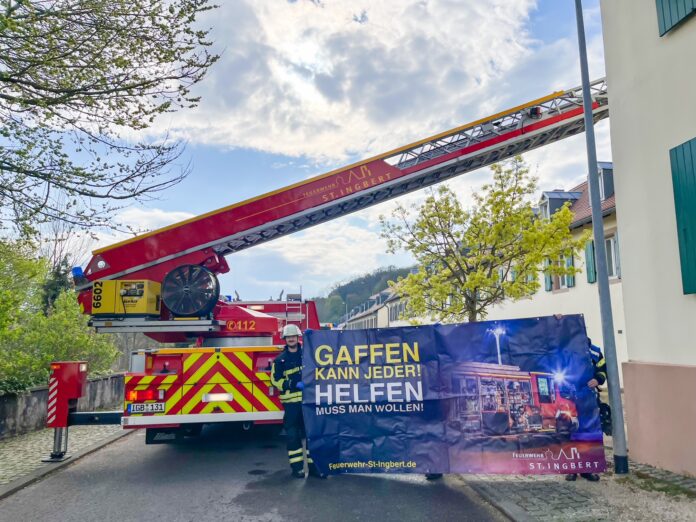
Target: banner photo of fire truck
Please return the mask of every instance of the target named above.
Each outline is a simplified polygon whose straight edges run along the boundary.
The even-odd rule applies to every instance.
[[[586,385],[594,376],[584,321],[581,315],[572,315],[489,322],[345,331],[318,330],[305,332],[303,380],[305,384],[303,406],[308,442],[314,460],[325,473],[366,473],[370,472],[555,474],[605,471],[606,467],[596,391]]]

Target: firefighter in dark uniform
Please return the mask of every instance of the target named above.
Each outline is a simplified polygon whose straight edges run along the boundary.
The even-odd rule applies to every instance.
[[[304,387],[302,380],[302,348],[299,342],[301,331],[296,325],[288,324],[283,328],[282,336],[286,344],[284,350],[273,362],[271,376],[271,383],[280,391],[280,399],[284,407],[284,427],[286,434],[288,455],[293,478],[305,478],[304,467],[305,458],[303,452],[302,440],[306,437],[302,411],[302,391]],[[306,458],[310,476],[325,478],[325,475],[321,474],[314,464],[307,447],[307,454]]]
[[[604,384],[607,380],[606,367],[606,362],[600,348],[592,344],[591,339],[588,338],[588,346],[594,370],[593,376],[594,377],[587,382],[587,387],[594,392],[596,398],[599,392],[598,387]],[[599,481],[600,479],[599,475],[595,473],[581,473],[580,476],[590,481]],[[570,481],[575,481],[577,478],[577,474],[567,474],[565,480]]]

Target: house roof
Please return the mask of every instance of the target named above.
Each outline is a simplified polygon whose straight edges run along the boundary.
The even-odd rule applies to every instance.
[[[581,191],[581,196],[571,205],[570,209],[574,216],[573,222],[571,224],[571,228],[576,228],[592,221],[590,201],[589,198],[588,181],[582,183],[573,189]],[[609,197],[602,201],[601,207],[603,216],[609,215],[615,213],[616,209],[615,198],[615,193]]]
[[[367,309],[355,314],[355,315],[349,317],[346,321],[347,324],[355,320],[371,315],[381,308],[394,301],[394,300],[398,300],[400,296],[389,288],[384,290],[376,295],[385,294],[389,295],[380,303],[375,303]]]

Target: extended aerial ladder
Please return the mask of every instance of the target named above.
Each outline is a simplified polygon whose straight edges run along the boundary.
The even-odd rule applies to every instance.
[[[97,280],[134,279],[163,282],[166,276],[183,265],[203,267],[212,273],[219,274],[229,271],[225,256],[253,246],[345,215],[582,132],[584,128],[581,86],[546,96],[368,159],[262,195],[94,251],[93,256],[76,284],[86,313],[92,313],[93,282]],[[591,82],[594,122],[608,117],[607,88],[605,78]],[[167,288],[162,288],[162,319],[168,318],[167,308],[177,308],[167,296]],[[198,277],[179,270],[179,286],[191,283],[203,284]],[[197,313],[173,315],[202,315]]]

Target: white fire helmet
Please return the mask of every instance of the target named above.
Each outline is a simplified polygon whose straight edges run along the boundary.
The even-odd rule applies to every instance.
[[[286,324],[283,328],[281,338],[285,339],[286,337],[290,336],[294,336],[301,337],[302,333],[298,326],[294,324]]]

